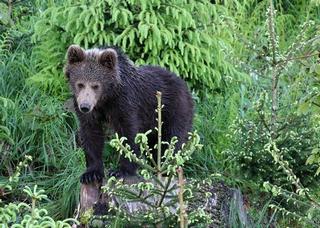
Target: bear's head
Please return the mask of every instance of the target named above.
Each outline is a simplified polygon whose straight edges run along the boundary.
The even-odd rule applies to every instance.
[[[103,49],[93,49],[85,50],[77,45],[72,45],[68,48],[67,55],[67,63],[65,69],[65,74],[68,80],[79,109],[83,113],[90,113],[99,103],[102,100],[108,99],[114,92],[114,90],[120,82],[118,67],[118,56],[117,51],[111,48]]]

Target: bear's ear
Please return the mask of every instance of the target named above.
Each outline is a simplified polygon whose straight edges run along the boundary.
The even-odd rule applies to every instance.
[[[109,48],[105,50],[99,55],[98,61],[101,65],[105,66],[111,70],[113,70],[117,65],[118,57],[117,52],[113,49]]]
[[[83,61],[85,58],[85,53],[81,47],[77,45],[70,45],[67,52],[67,59],[69,64],[77,63]]]

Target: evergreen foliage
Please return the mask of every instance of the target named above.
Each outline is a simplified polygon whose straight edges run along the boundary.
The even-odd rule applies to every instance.
[[[219,88],[227,80],[238,80],[241,74],[234,66],[233,62],[229,59],[232,54],[231,44],[233,40],[233,35],[230,30],[222,28],[229,26],[220,15],[225,9],[206,0],[198,1],[192,1],[180,0],[176,1],[156,0],[149,1],[145,0],[105,1],[96,0],[90,1],[75,1],[69,0],[61,4],[53,4],[41,13],[40,17],[35,26],[34,42],[38,44],[34,53],[39,61],[37,65],[40,71],[29,79],[33,82],[39,82],[45,91],[53,90],[60,94],[64,90],[61,72],[65,50],[71,44],[75,43],[87,48],[105,45],[115,45],[121,47],[136,64],[147,64],[160,65],[166,67],[189,81],[194,88],[207,88],[211,90]],[[216,24],[223,25],[217,29]]]

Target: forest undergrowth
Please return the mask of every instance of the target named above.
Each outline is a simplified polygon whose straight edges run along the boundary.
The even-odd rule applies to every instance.
[[[163,66],[176,73],[187,82],[195,102],[194,130],[198,132],[203,147],[192,154],[192,158],[185,163],[183,168],[185,176],[196,179],[202,179],[210,177],[231,187],[240,189],[246,200],[246,205],[253,227],[320,227],[320,191],[319,187],[320,155],[320,0],[237,0],[233,1],[185,0],[129,0],[121,1],[103,0],[11,1],[2,0],[0,4],[0,221],[7,227],[15,224],[23,226],[29,222],[40,225],[49,224],[53,227],[63,227],[75,221],[65,219],[72,217],[79,202],[80,176],[85,167],[83,151],[76,146],[75,135],[78,125],[75,114],[66,108],[66,102],[71,96],[63,72],[67,47],[71,44],[78,44],[86,48],[109,44],[121,47],[136,64],[150,64]],[[117,165],[118,154],[110,144],[106,143],[104,154],[105,167],[109,168]],[[237,216],[231,216],[229,227],[241,227],[241,222]]]

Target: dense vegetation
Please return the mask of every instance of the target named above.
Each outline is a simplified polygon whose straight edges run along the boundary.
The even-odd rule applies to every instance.
[[[0,5],[0,222],[10,210],[16,212],[8,214],[21,222],[30,219],[29,213],[49,213],[48,217],[39,216],[39,227],[53,218],[57,219],[56,225],[66,223],[62,220],[72,216],[78,201],[80,183],[79,177],[85,166],[83,152],[75,145],[75,133],[77,122],[75,115],[64,107],[70,95],[63,73],[66,49],[71,44],[75,43],[87,48],[107,44],[120,46],[136,64],[154,64],[166,67],[179,75],[188,82],[196,104],[194,127],[200,135],[203,148],[195,152],[184,168],[186,175],[195,178],[203,178],[211,175],[232,187],[240,188],[246,197],[249,214],[255,226],[320,226],[320,197],[318,184],[320,169],[320,83],[320,0],[237,0],[233,1],[185,0],[139,0],[45,1],[1,0]],[[105,167],[114,166],[118,156],[109,144],[105,147]],[[229,222],[231,226],[239,227],[235,218]],[[36,188],[45,190],[46,197]],[[38,209],[32,204],[40,201]]]

